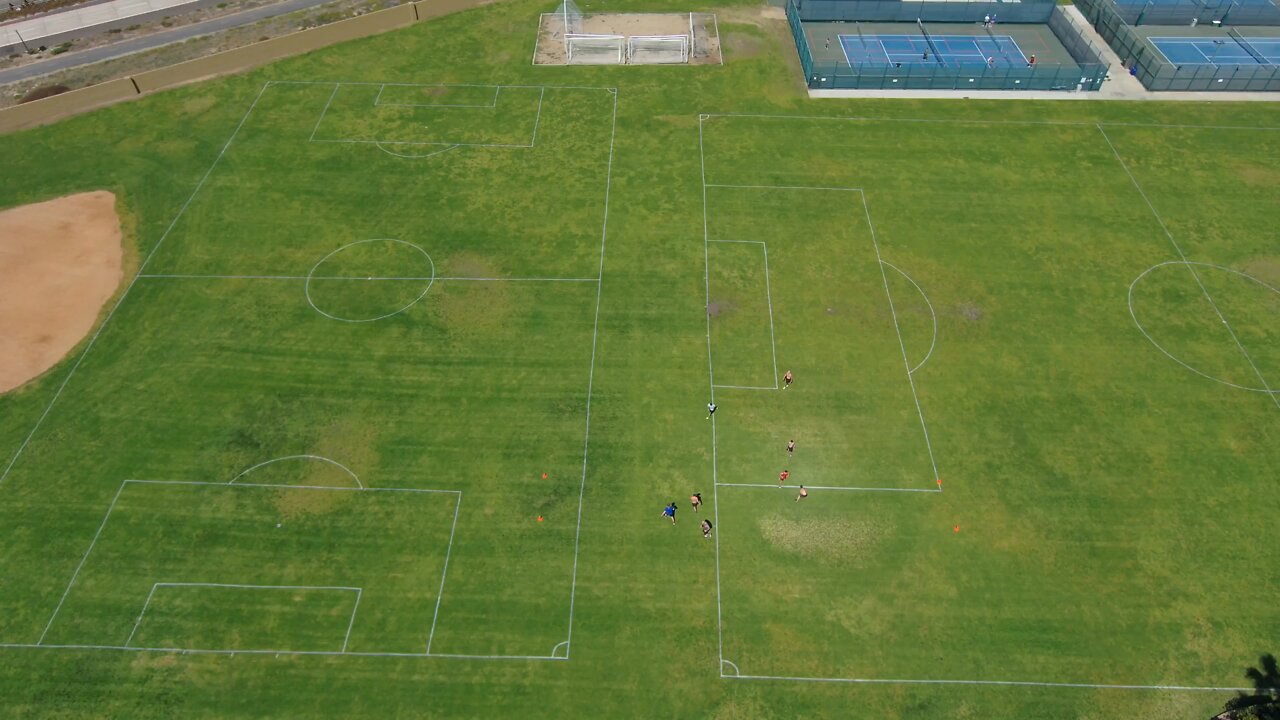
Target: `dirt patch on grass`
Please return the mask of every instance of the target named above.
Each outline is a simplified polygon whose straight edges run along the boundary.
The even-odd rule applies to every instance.
[[[1250,260],[1242,265],[1241,271],[1273,286],[1280,286],[1280,259],[1271,255]]]
[[[976,305],[971,303],[963,303],[955,307],[957,314],[969,321],[976,322],[984,317],[984,311]]]
[[[859,562],[870,555],[886,534],[884,526],[877,522],[827,518],[808,518],[794,519],[778,513],[760,518],[759,525],[762,535],[774,548],[810,559],[820,559],[843,563]]]
[[[725,33],[725,44],[731,51],[734,59],[742,59],[760,56],[766,52],[766,44],[762,39],[743,33],[729,31]]]
[[[0,394],[18,387],[48,371],[82,341],[93,328],[105,303],[114,295],[123,277],[123,254],[121,221],[115,210],[115,195],[105,191],[94,191],[0,211],[0,321]]]
[[[733,310],[736,306],[731,301],[723,300],[714,300],[707,307],[707,314],[711,317],[718,317],[725,313]]]
[[[478,255],[467,253],[463,253],[450,258],[447,264],[447,270],[444,275],[454,277],[498,277],[499,273],[487,259]]]
[[[436,284],[431,291],[434,296],[430,306],[433,313],[450,335],[460,337],[472,336],[485,333],[495,328],[503,326],[514,311],[514,305],[509,287],[512,283],[496,282],[452,282]]]

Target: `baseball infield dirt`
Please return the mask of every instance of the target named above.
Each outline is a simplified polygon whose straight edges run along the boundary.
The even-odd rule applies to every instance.
[[[93,329],[105,303],[113,296],[122,281],[122,231],[113,193],[93,191],[0,211],[0,393],[8,392],[43,374],[71,352]]]

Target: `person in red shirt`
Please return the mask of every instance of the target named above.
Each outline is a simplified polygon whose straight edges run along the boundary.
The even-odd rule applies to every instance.
[[[779,475],[779,487],[781,487],[789,477],[789,470],[784,469]]]

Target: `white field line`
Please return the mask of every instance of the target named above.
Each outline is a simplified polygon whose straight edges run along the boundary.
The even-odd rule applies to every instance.
[[[1280,131],[1280,126],[1253,126],[1145,123],[1071,121],[1027,120],[1008,120],[996,119],[980,120],[898,117],[853,116],[822,116],[736,113],[704,113],[700,116],[706,118],[750,118],[755,119],[832,121],[909,123],[984,125],[1032,125],[1078,127],[1140,127],[1162,129],[1193,129],[1259,131]]]
[[[900,268],[887,261],[881,261],[897,272],[910,282],[917,290],[926,303],[931,315],[932,325],[932,334],[931,343],[925,356],[915,367],[911,368],[909,372],[913,374],[927,363],[935,349],[938,336],[938,321],[936,312],[927,295],[918,283],[904,271]]]
[[[250,275],[190,274],[148,274],[139,276],[143,279],[194,279],[217,280],[258,280],[305,281],[309,278],[304,275]],[[598,278],[525,277],[524,277],[435,277],[434,282],[453,281],[500,282],[599,282]],[[400,281],[432,281],[431,277],[358,277],[312,276],[311,281],[353,281],[357,282]]]
[[[225,583],[191,582],[157,582],[152,585],[140,612],[123,647],[129,647],[143,619],[157,588],[164,587],[206,587],[248,589],[293,590],[318,590],[356,592],[356,598],[344,638],[340,652],[345,652],[362,592],[361,588],[342,586],[279,585],[268,585]]]
[[[1201,290],[1204,296],[1228,332],[1239,351],[1243,355],[1277,408],[1280,408],[1280,397],[1275,394],[1243,344],[1202,281],[1194,266],[1189,260],[1144,190],[1101,125],[1097,125],[1098,130],[1107,143],[1113,154],[1150,211],[1167,238]]]
[[[407,159],[422,159],[442,154],[461,146],[457,144],[449,145],[441,149],[430,152],[419,154],[413,154],[396,152],[387,148],[382,142],[376,142],[375,145],[378,149],[391,156]]]
[[[704,246],[704,309],[710,401],[714,404],[716,385],[714,379],[714,370],[710,329],[710,315],[707,309],[710,305],[709,278],[709,228],[705,155],[704,131],[703,127],[706,116],[699,115],[699,147],[702,190],[702,203]],[[714,532],[717,624],[717,647],[720,664],[717,668],[722,670],[724,661],[722,594],[720,564],[720,537],[722,532]],[[721,528],[719,517],[717,466],[716,419],[713,413],[710,417],[712,448],[712,463],[713,510],[716,528]]]
[[[773,369],[773,373],[775,381],[775,389],[778,385],[778,367],[776,355],[776,338],[774,326],[774,315],[771,298],[771,288],[769,274],[769,267],[767,249],[767,244],[762,243],[766,290],[766,296],[768,307],[770,328]]]
[[[146,611],[151,601],[157,586],[154,582],[146,598],[139,614],[124,645],[127,647],[131,644],[133,638],[142,621]]]
[[[282,461],[300,459],[322,461],[335,466],[346,472],[349,477],[354,480],[356,484],[360,489],[364,489],[364,485],[359,478],[354,472],[344,465],[324,456],[309,454],[303,454],[274,458],[254,465],[244,470],[227,482],[233,485],[236,481],[254,471],[267,465]]]
[[[269,84],[264,84],[236,127],[188,198],[180,208],[156,244],[143,260],[133,278],[91,337],[64,378],[35,424],[25,438],[0,476],[0,485],[6,479],[14,466],[23,453],[91,349],[125,300],[151,260],[155,255],[208,179],[253,111]]]
[[[1252,688],[1200,686],[1081,683],[995,680],[903,679],[827,678],[788,676],[744,675],[726,675],[722,673],[721,679],[797,681],[804,682],[880,684],[923,685],[971,685],[1095,689],[1149,690],[1199,692],[1253,692]]]
[[[349,643],[349,639],[362,595],[362,589],[357,589],[357,595],[342,644],[341,648],[341,652],[345,653]]]
[[[495,108],[501,85],[460,85],[426,84],[421,85],[401,83],[381,83],[379,91],[375,97],[373,105],[377,107],[408,107],[447,108]],[[418,87],[493,87],[494,95],[488,103],[483,104],[441,103],[437,104],[431,103],[381,103],[381,98],[387,86]]]
[[[309,138],[309,142],[316,142],[315,136],[330,106],[340,89],[342,83],[335,83],[334,88],[320,115],[317,120],[312,132]]]
[[[44,639],[66,600],[75,581],[102,533],[116,503],[126,484],[122,482],[114,496],[93,538],[72,575],[59,601],[42,632],[36,644],[42,644]]]
[[[903,492],[926,493],[941,493],[941,488],[904,488],[880,487],[820,486],[804,485],[806,489],[813,490],[875,492]],[[722,487],[757,488],[768,488],[777,489],[791,486],[784,486],[766,483],[735,483],[719,482],[715,485]]]
[[[565,660],[570,656],[576,593],[576,580],[580,551],[581,525],[585,495],[585,487],[588,465],[590,418],[594,376],[594,369],[597,352],[600,310],[603,286],[603,271],[607,236],[608,216],[615,142],[618,98],[616,89],[613,93],[613,103],[611,121],[611,134],[606,171],[606,184],[602,216],[601,239],[598,273],[597,293],[594,316],[591,359],[589,366],[588,384],[585,413],[582,474],[580,484],[574,544],[574,556],[571,574],[571,588],[568,627],[568,633],[566,641]]]
[[[533,147],[536,146],[537,133],[540,123],[541,115],[546,87],[540,89],[540,92],[531,139],[529,147]]]
[[[527,655],[499,655],[424,653],[392,652],[340,651],[315,651],[272,649],[196,649],[172,647],[129,647],[121,645],[79,644],[52,644],[42,645],[30,643],[0,643],[0,649],[78,650],[105,650],[200,655],[236,655],[321,656],[387,657],[410,658],[443,658],[485,660],[563,661],[567,659],[563,657]]]
[[[922,429],[933,473],[934,478],[940,478],[927,426],[920,403],[906,349],[890,290],[876,233],[864,191],[858,191],[863,206],[885,291],[902,354],[907,377]]]
[[[456,498],[455,510],[441,575],[433,617],[425,653],[430,653],[439,614],[448,567],[455,535],[462,495],[460,492]]]

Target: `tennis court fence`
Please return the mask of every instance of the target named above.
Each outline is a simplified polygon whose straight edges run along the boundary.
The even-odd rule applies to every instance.
[[[1053,0],[1030,0],[1020,3],[974,2],[893,2],[885,0],[787,0],[786,13],[809,89],[903,89],[1092,91],[1100,88],[1107,71],[1098,48],[1083,35]],[[983,63],[957,65],[936,63],[918,64],[856,63],[815,59],[803,23],[843,22],[982,23],[984,16],[998,14],[1002,25],[1021,23],[1047,25],[1075,63],[1040,62],[1029,66],[990,65]]]
[[[1135,29],[1135,23],[1125,18],[1137,17],[1132,5],[1121,5],[1113,0],[1075,0],[1078,7],[1120,58],[1126,68],[1131,68],[1143,86],[1152,91],[1280,91],[1280,66],[1267,64],[1223,64],[1177,65],[1168,61],[1146,37]],[[1191,25],[1189,20],[1169,23],[1176,25]],[[1241,10],[1253,8],[1247,5],[1237,8]],[[1231,18],[1232,24],[1237,24],[1234,14]],[[1220,14],[1224,11],[1220,8],[1216,12]]]

